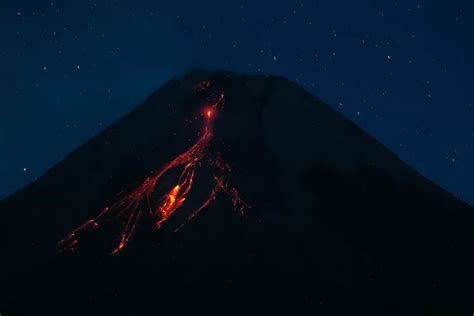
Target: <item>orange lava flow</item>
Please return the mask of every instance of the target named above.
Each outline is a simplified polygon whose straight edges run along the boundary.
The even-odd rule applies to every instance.
[[[98,229],[110,220],[116,220],[120,223],[121,229],[116,246],[111,253],[115,254],[126,246],[133,234],[141,218],[145,215],[152,217],[153,227],[157,229],[176,211],[184,205],[188,194],[192,189],[197,170],[207,163],[213,170],[215,185],[207,197],[197,209],[190,213],[186,220],[191,220],[212,202],[220,192],[227,194],[231,199],[235,209],[242,215],[248,206],[240,197],[238,191],[227,182],[231,170],[228,164],[224,162],[219,153],[210,150],[210,145],[213,138],[212,122],[218,107],[222,107],[224,100],[224,93],[221,93],[215,102],[203,110],[203,115],[206,120],[197,141],[187,150],[179,155],[146,178],[136,189],[113,204],[105,208],[95,217],[76,228],[57,244],[60,252],[74,251],[82,235]],[[176,183],[160,200],[155,206],[152,202],[152,195],[160,184],[160,180],[169,170],[182,166],[182,170]],[[204,87],[210,87],[210,82],[204,82]],[[186,222],[180,225],[175,231],[179,230]]]

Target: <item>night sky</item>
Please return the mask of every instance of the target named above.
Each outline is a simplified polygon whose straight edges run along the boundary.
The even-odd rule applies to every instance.
[[[129,111],[149,94],[172,77],[178,77],[191,68],[227,69],[242,73],[282,75],[298,83],[373,135],[414,168],[460,198],[474,204],[473,177],[474,129],[473,125],[474,79],[473,2],[469,0],[327,1],[165,1],[148,0],[118,1],[82,1],[0,0],[0,161],[0,197],[5,197],[39,176],[79,145]]]

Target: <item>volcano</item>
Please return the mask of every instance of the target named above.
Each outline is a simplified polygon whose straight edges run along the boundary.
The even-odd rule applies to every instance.
[[[133,314],[155,311],[191,309],[201,305],[220,309],[258,306],[277,311],[283,305],[318,310],[349,308],[376,314],[414,312],[418,314],[432,314],[462,310],[473,313],[474,281],[472,245],[474,241],[474,209],[413,170],[373,137],[294,83],[282,77],[242,75],[227,71],[191,70],[178,80],[172,79],[125,116],[79,147],[30,185],[0,202],[2,265],[0,276],[0,312],[35,314],[42,313]]]

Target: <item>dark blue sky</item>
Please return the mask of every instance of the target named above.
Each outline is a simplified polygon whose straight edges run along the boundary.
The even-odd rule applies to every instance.
[[[39,176],[69,152],[125,113],[171,77],[180,75],[189,68],[223,68],[239,72],[283,75],[297,82],[365,129],[421,173],[464,200],[474,204],[473,177],[474,129],[473,125],[474,79],[473,3],[469,0],[429,1],[404,0],[392,1],[369,0],[349,1],[176,1],[136,0],[80,1],[0,0],[0,94],[0,197],[6,196]]]

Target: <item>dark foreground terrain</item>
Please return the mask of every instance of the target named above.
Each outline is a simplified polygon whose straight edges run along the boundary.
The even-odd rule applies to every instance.
[[[18,314],[39,315],[57,313],[68,314],[155,314],[185,310],[197,313],[199,306],[209,306],[223,313],[240,309],[250,312],[257,306],[276,311],[283,306],[329,311],[356,310],[360,313],[429,315],[433,314],[470,315],[474,312],[474,209],[420,175],[368,134],[295,84],[283,78],[239,75],[222,71],[190,71],[180,80],[171,80],[126,116],[74,151],[35,182],[0,203],[1,229],[0,311],[2,315]],[[221,194],[200,214],[177,232],[173,232],[177,219],[171,217],[159,231],[153,231],[148,224],[139,225],[129,244],[118,255],[111,256],[108,242],[118,235],[112,227],[98,231],[72,253],[57,254],[57,242],[79,225],[95,215],[120,191],[130,191],[142,182],[148,173],[174,158],[196,141],[196,130],[184,124],[186,117],[191,117],[199,110],[191,94],[194,84],[207,80],[225,92],[225,106],[215,121],[216,145],[232,169],[232,181],[250,207],[243,217],[236,213],[229,198]]]

